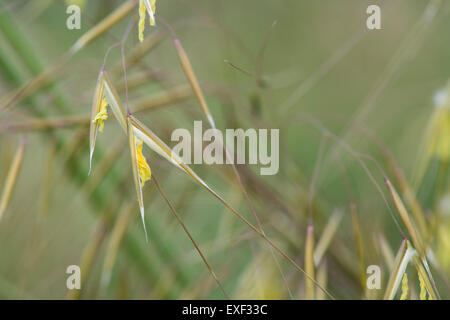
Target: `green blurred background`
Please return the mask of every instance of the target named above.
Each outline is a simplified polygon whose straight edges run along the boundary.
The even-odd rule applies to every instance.
[[[371,1],[349,0],[240,0],[217,1],[157,0],[157,14],[172,25],[186,50],[219,128],[280,128],[280,170],[276,176],[260,176],[258,166],[240,167],[243,180],[267,235],[302,266],[311,189],[313,193],[315,239],[319,238],[328,219],[337,208],[345,214],[325,256],[327,264],[327,288],[339,299],[382,298],[383,289],[369,296],[360,285],[358,258],[349,206],[350,200],[357,204],[364,247],[364,265],[381,265],[383,286],[388,281],[389,271],[378,246],[378,235],[383,234],[395,254],[402,239],[377,188],[354,156],[333,138],[326,138],[310,121],[317,121],[356,151],[375,157],[387,176],[391,176],[377,142],[385,146],[417,192],[424,183],[412,183],[418,161],[424,152],[421,145],[429,120],[434,111],[433,96],[448,83],[450,67],[450,3],[446,0],[436,4],[438,11],[433,19],[423,15],[430,1],[419,0]],[[79,298],[145,299],[224,298],[196,251],[153,184],[146,185],[144,192],[149,243],[145,239],[136,205],[117,254],[110,281],[101,281],[107,248],[118,216],[136,201],[126,140],[111,115],[97,141],[93,173],[88,179],[88,126],[77,125],[49,130],[0,130],[0,187],[5,179],[20,137],[25,133],[27,140],[23,164],[9,207],[0,223],[0,298],[25,298],[60,299],[73,295],[66,287],[66,266],[83,264],[87,252],[93,252],[87,268],[82,268],[83,282]],[[284,276],[284,281],[267,245],[208,193],[157,155],[147,149],[145,153],[152,170],[221,281],[228,295],[234,298],[304,299],[304,277],[278,255],[277,260]],[[0,80],[0,96],[5,96],[56,61],[81,36],[124,1],[100,0],[82,1],[81,30],[67,30],[66,2],[55,0],[0,0],[0,46],[2,69]],[[21,123],[31,119],[89,115],[96,82],[107,48],[122,39],[130,22],[135,21],[125,45],[125,55],[137,46],[137,7],[119,23],[89,45],[64,65],[53,87],[42,90],[0,117],[0,128],[7,123]],[[127,69],[129,76],[148,73],[148,81],[129,91],[130,107],[135,101],[187,83],[170,37],[166,36],[139,63]],[[192,130],[194,120],[205,120],[196,100],[189,98],[139,113],[138,117],[169,145],[171,131],[181,127]],[[230,166],[192,165],[193,169],[215,190],[251,221],[255,222]],[[448,176],[439,171],[438,177],[446,181],[430,198],[426,189],[421,203],[429,216],[439,215],[435,209],[448,192]],[[40,62],[32,71],[5,34],[16,27],[16,35],[33,49],[28,54]],[[366,30],[366,9],[371,3],[381,6],[382,30]],[[436,272],[436,280],[442,297],[449,298],[444,274],[450,274],[447,258],[439,256],[442,272]],[[383,183],[383,174],[373,160],[362,158],[387,199],[388,193]],[[120,69],[120,48],[114,48],[107,59],[106,70]],[[437,236],[432,242],[435,250],[447,250],[449,244]],[[161,22],[155,27],[146,26],[145,37],[166,29]],[[124,90],[119,88],[123,74],[119,72],[114,76],[120,96],[125,102]],[[444,213],[441,223],[448,230],[448,217]],[[432,158],[425,174],[433,175]],[[99,168],[107,168],[102,177]]]

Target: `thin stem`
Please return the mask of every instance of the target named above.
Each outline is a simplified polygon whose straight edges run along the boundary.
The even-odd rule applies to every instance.
[[[174,207],[168,199],[162,189],[155,175],[153,174],[152,176],[156,186],[167,204],[169,206],[170,210],[176,218],[180,224],[194,246],[196,250],[199,254],[204,263],[208,269],[211,275],[214,279],[223,293],[226,298],[230,299],[228,295],[224,289],[220,281],[207,261],[201,250],[193,238],[179,215],[176,211]]]

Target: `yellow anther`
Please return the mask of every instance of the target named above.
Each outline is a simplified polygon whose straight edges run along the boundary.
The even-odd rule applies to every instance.
[[[142,153],[143,142],[144,141],[140,140],[137,143],[136,148],[138,163],[139,171],[139,175],[141,182],[141,187],[145,186],[145,182],[151,179],[151,170],[145,158]]]
[[[108,119],[107,107],[108,103],[106,98],[103,98],[101,103],[100,106],[99,112],[96,115],[93,121],[94,123],[98,123],[99,125],[99,131],[102,132],[104,127],[104,121]]]
[[[408,296],[408,278],[406,273],[405,273],[402,280],[402,291],[401,295],[400,300],[406,300]]]

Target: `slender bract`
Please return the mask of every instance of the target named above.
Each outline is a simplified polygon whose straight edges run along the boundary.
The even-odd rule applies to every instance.
[[[97,115],[99,112],[101,107],[101,103],[104,96],[104,88],[103,71],[99,75],[96,87],[91,110],[90,134],[90,148],[89,169],[89,173],[91,172],[92,164],[92,159],[95,146],[99,123],[96,120]]]
[[[129,117],[128,116],[127,129],[128,129],[127,133],[129,141],[129,149],[131,157],[132,168],[134,181],[140,210],[142,221],[147,241],[147,233],[145,224],[144,207],[142,189],[142,185],[141,180],[139,176],[139,163],[137,150],[136,145],[137,143],[135,134]]]

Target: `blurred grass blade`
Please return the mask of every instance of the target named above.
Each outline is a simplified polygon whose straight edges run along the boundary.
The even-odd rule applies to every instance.
[[[50,141],[47,153],[46,160],[44,165],[41,185],[40,195],[39,216],[44,217],[48,216],[51,209],[52,191],[52,187],[54,183],[54,175],[56,160],[56,145],[55,141]]]
[[[79,266],[81,271],[81,277],[80,281],[81,285],[81,290],[68,290],[67,297],[68,300],[75,300],[80,299],[81,294],[83,290],[85,282],[88,276],[90,270],[91,270],[96,258],[99,254],[100,249],[106,234],[106,228],[103,218],[98,224],[91,238],[86,246],[83,251],[82,256],[80,260]],[[105,213],[108,214],[109,207]]]
[[[326,260],[324,260],[318,267],[317,274],[317,278],[316,278],[318,282],[322,287],[327,288],[328,276],[328,269]],[[326,296],[324,292],[320,290],[316,290],[316,300],[325,300]]]
[[[11,165],[7,174],[7,177],[3,189],[2,196],[0,202],[0,220],[1,220],[7,208],[15,185],[18,178],[19,172],[21,167],[26,141],[23,137],[20,142],[19,146],[12,161]]]
[[[105,256],[102,273],[102,282],[104,286],[108,285],[111,277],[111,273],[115,263],[120,244],[127,228],[133,216],[133,210],[135,206],[135,201],[129,201],[121,210],[111,233],[108,243],[106,251]]]
[[[324,254],[328,248],[332,238],[333,238],[341,221],[343,216],[343,211],[336,209],[328,221],[316,246],[314,252],[314,263],[316,267],[319,266]]]
[[[361,286],[363,289],[366,288],[366,279],[365,281],[366,271],[364,261],[364,249],[360,223],[357,210],[355,203],[351,202],[350,205],[350,209],[352,217],[352,221],[357,253],[360,275]]]
[[[379,233],[378,242],[380,246],[381,253],[390,271],[392,272],[394,265],[395,258],[392,250],[384,236],[380,234]]]
[[[134,99],[131,103],[134,107],[132,112],[140,112],[179,102],[186,100],[192,96],[192,91],[190,87],[186,85],[181,85],[162,92],[140,98]]]
[[[420,183],[423,182],[426,169],[429,165],[432,158],[435,157],[441,161],[441,162],[448,163],[450,156],[450,85],[450,79],[446,86],[446,87],[437,92],[435,98],[435,107],[427,124],[418,163],[416,167],[414,179],[414,185],[418,188]]]
[[[310,276],[305,278],[305,296],[307,300],[313,300],[315,296],[314,291],[315,287],[314,283],[310,279],[310,278],[314,279],[315,275],[314,256],[314,228],[312,224],[309,224],[307,230],[306,242],[305,249],[305,272]]]
[[[421,257],[424,257],[425,252],[423,246],[422,240],[420,236],[403,203],[403,202],[395,189],[389,180],[385,177],[385,181],[396,208],[411,239],[414,246],[418,252]]]

